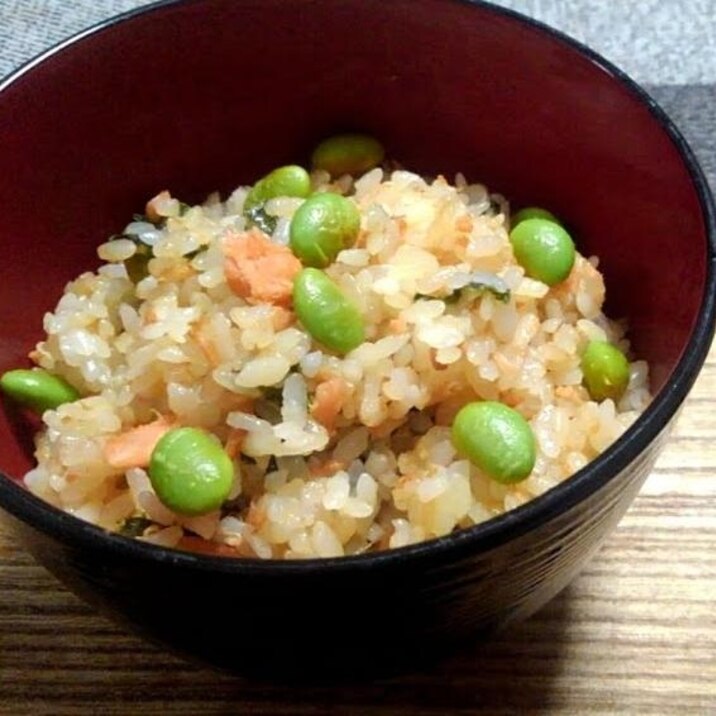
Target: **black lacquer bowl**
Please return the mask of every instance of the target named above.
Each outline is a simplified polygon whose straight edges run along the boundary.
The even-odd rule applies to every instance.
[[[0,371],[19,365],[40,335],[43,312],[54,305],[66,280],[95,265],[95,247],[158,189],[168,187],[191,202],[250,180],[278,164],[301,160],[317,140],[338,129],[356,128],[374,133],[405,166],[433,174],[460,170],[509,196],[515,203],[548,205],[572,226],[584,254],[598,253],[607,279],[610,315],[629,317],[635,352],[650,361],[655,401],[615,446],[571,479],[531,503],[482,525],[413,547],[360,557],[292,563],[226,559],[165,550],[114,536],[56,510],[29,494],[18,481],[30,465],[28,435],[6,410],[1,418],[0,503],[20,540],[40,562],[91,603],[149,636],[185,653],[246,673],[323,675],[406,668],[413,659],[440,654],[449,645],[533,613],[573,578],[623,515],[649,471],[708,350],[714,327],[714,213],[706,182],[688,146],[666,116],[638,86],[594,53],[545,27],[483,3],[454,0],[193,0],[155,5],[84,33],[15,73],[0,89],[0,235],[4,247],[0,302]]]

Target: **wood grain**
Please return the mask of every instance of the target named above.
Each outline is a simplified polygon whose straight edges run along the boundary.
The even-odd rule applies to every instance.
[[[714,347],[662,457],[627,516],[598,555],[572,585],[539,614],[487,644],[478,644],[428,671],[370,684],[329,688],[285,688],[275,684],[253,683],[198,667],[168,655],[96,615],[30,559],[0,525],[0,713],[20,716],[24,714],[366,714],[656,714],[716,715],[716,350]]]

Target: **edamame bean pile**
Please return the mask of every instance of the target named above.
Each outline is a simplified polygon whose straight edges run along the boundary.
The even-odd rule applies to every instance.
[[[647,365],[631,356],[624,323],[608,319],[602,311],[606,289],[595,258],[581,255],[579,232],[553,207],[517,207],[464,177],[427,179],[387,164],[381,143],[368,135],[341,135],[322,141],[306,164],[277,167],[226,197],[212,195],[202,205],[190,206],[162,190],[122,232],[99,244],[100,267],[73,280],[44,322],[46,337],[29,355],[32,364],[3,374],[0,385],[8,399],[42,416],[44,430],[36,438],[37,467],[26,474],[25,485],[35,494],[66,511],[109,530],[167,547],[247,559],[333,557],[407,545],[474,525],[522,505],[571,476],[611,444],[638,416],[650,400]]]

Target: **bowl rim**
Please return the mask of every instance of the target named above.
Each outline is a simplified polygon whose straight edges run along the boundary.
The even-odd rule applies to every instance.
[[[85,548],[106,550],[118,558],[127,558],[138,562],[175,565],[197,570],[256,576],[319,575],[342,574],[345,570],[362,571],[438,561],[445,563],[488,551],[537,528],[571,509],[606,485],[639,456],[668,425],[687,396],[707,356],[716,325],[716,208],[706,177],[686,139],[658,103],[623,70],[578,40],[540,21],[484,0],[443,0],[480,8],[542,34],[584,57],[606,73],[648,111],[674,145],[690,177],[701,211],[706,238],[704,295],[688,342],[668,384],[663,387],[646,410],[628,430],[604,452],[572,476],[525,504],[482,523],[412,545],[350,556],[296,560],[264,560],[257,558],[233,558],[194,553],[145,543],[113,533],[71,515],[33,495],[15,480],[0,471],[0,507],[22,523],[68,545]],[[0,81],[0,93],[42,63],[84,39],[136,18],[175,6],[200,4],[204,0],[158,0],[152,3],[112,16],[74,34],[36,55]]]

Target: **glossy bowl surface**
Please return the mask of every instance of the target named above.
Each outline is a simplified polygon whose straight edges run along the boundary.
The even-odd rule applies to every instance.
[[[34,556],[87,600],[147,635],[182,652],[247,673],[328,675],[405,668],[413,659],[436,655],[449,644],[531,614],[567,584],[622,516],[651,468],[672,421],[703,363],[714,329],[714,211],[706,182],[687,144],[662,111],[626,76],[594,53],[548,28],[486,3],[455,0],[188,0],[158,4],[104,24],[66,42],[18,71],[0,87],[0,231],[6,252],[0,292],[0,370],[25,364],[27,352],[40,337],[43,313],[55,304],[66,280],[96,265],[95,247],[162,187],[193,203],[215,189],[226,191],[282,163],[305,161],[315,141],[336,130],[365,130],[381,138],[392,156],[414,171],[450,176],[459,170],[509,197],[515,205],[548,205],[570,225],[584,254],[599,254],[606,277],[611,315],[629,317],[635,353],[650,361],[656,398],[645,414],[612,448],[573,478],[525,506],[482,525],[430,542],[390,552],[333,560],[281,563],[213,558],[165,550],[113,536],[51,508],[25,491],[17,481],[30,465],[30,430],[7,405],[0,423],[0,508]]]

